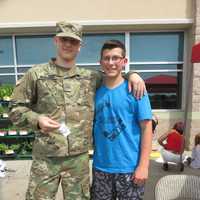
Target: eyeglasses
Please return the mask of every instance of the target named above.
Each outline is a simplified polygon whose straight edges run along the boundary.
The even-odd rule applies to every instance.
[[[109,63],[111,59],[113,63],[118,63],[125,57],[116,56],[112,56],[114,57],[102,57],[102,61],[105,63]]]

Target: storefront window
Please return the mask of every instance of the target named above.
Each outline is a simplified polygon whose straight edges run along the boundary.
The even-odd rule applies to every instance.
[[[126,41],[127,54],[129,62],[125,69],[136,70],[142,76],[146,83],[153,109],[181,109],[182,99],[182,86],[183,60],[183,52],[184,36],[183,32],[139,32],[135,33],[129,32],[124,32],[120,33],[87,33],[83,35],[83,40],[81,50],[77,60],[78,65],[90,69],[100,69],[99,58],[100,60],[100,52],[102,45],[106,40],[115,39],[124,42]],[[7,37],[3,36],[0,37],[0,83],[14,83],[30,68],[35,64],[48,62],[51,57],[55,57],[56,52],[53,42],[53,35],[27,35],[25,36],[11,36]]]
[[[145,81],[147,89],[150,99],[152,108],[155,109],[181,109],[182,98],[182,72],[141,72],[140,74]]]
[[[4,74],[6,75],[0,75],[0,86],[4,84],[15,84],[15,76],[13,75],[8,75]]]
[[[130,45],[131,50],[130,59],[131,62],[161,62],[165,61],[169,62],[178,61],[183,61],[183,32],[162,33],[156,32],[154,33],[133,33],[131,34]]]
[[[48,61],[51,57],[55,57],[55,50],[52,38],[53,36],[49,35],[47,36],[16,36],[16,44],[17,64],[20,65],[31,65],[40,63],[44,63]]]
[[[169,33],[159,32],[153,33],[131,33],[130,42],[130,69],[135,70],[140,73],[145,81],[149,95],[151,100],[151,104],[153,109],[181,109],[182,97],[182,83],[183,61],[183,52],[184,36],[183,32],[173,32]]]
[[[13,53],[12,38],[13,37],[0,37],[0,66],[5,65],[12,65],[14,64]]]
[[[106,40],[108,40],[113,39],[122,41],[124,44],[125,38],[125,34],[109,33],[107,34],[85,34],[83,37],[82,47],[77,59],[78,63],[82,64],[87,63],[91,65],[92,64],[96,65],[99,62],[100,58],[100,51],[103,44]]]

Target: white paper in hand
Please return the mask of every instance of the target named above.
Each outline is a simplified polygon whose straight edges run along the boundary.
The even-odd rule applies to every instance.
[[[60,124],[60,126],[59,130],[61,134],[65,137],[66,137],[71,133],[69,128],[66,126],[64,122]]]

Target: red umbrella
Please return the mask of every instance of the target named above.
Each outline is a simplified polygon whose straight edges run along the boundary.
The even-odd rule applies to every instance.
[[[199,63],[200,61],[200,43],[197,44],[192,47],[192,55],[191,62],[194,63]]]

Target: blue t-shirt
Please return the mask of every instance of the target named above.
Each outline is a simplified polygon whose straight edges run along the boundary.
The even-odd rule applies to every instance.
[[[151,108],[148,96],[146,93],[139,101],[132,94],[128,92],[128,83],[129,82],[125,81],[114,89],[110,89],[103,85],[97,90],[95,100],[95,114],[93,134],[94,140],[94,148],[93,167],[102,171],[110,173],[130,173],[134,171],[138,164],[139,160],[140,153],[141,131],[140,124],[139,124],[141,120],[152,120],[152,115]]]

